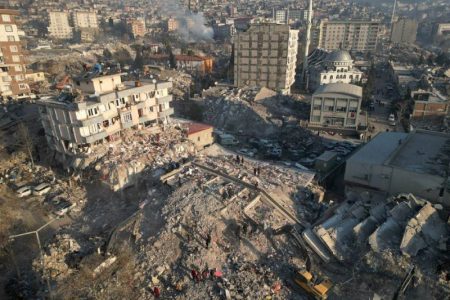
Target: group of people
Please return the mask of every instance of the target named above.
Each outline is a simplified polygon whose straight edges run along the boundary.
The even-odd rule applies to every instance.
[[[194,268],[191,271],[191,275],[193,280],[197,283],[200,283],[198,282],[203,281],[209,278],[212,280],[218,279],[222,277],[222,272],[217,269],[218,268],[212,269],[208,269],[208,267],[207,267],[201,272]]]

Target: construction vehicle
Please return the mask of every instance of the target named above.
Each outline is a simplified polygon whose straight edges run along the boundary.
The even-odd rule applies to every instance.
[[[333,285],[331,281],[327,279],[323,280],[319,284],[317,278],[314,278],[313,274],[306,270],[301,271],[297,271],[293,278],[295,283],[316,300],[323,300],[327,299],[329,292]]]

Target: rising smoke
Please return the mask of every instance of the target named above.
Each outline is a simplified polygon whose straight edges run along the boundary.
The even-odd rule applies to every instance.
[[[213,38],[213,29],[205,25],[206,21],[202,13],[194,13],[189,11],[180,5],[179,1],[175,0],[166,0],[161,2],[161,12],[166,15],[170,16],[176,19],[179,24],[178,28],[178,32],[184,41],[191,43],[192,42],[211,41]]]

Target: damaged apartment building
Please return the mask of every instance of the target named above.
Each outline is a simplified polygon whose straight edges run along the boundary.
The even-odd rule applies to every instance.
[[[49,147],[56,152],[56,159],[61,162],[64,166],[76,168],[83,168],[96,159],[96,153],[100,156],[103,143],[110,144],[120,140],[122,131],[129,128],[139,129],[166,123],[174,111],[170,106],[173,97],[168,93],[173,83],[167,82],[122,81],[121,74],[102,74],[101,70],[97,70],[74,80],[73,86],[55,97],[44,98],[38,101],[40,114]]]

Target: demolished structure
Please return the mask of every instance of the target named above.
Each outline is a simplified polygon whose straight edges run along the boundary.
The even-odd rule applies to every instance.
[[[405,194],[385,199],[381,197],[371,197],[366,193],[359,196],[352,195],[334,211],[333,215],[317,224],[303,233],[306,242],[314,249],[320,249],[317,254],[327,261],[334,260],[352,262],[366,251],[367,243],[373,251],[380,253],[387,250],[401,250],[403,254],[410,256],[416,256],[419,251],[427,251],[433,253],[437,251],[447,251],[447,247],[449,227],[440,216],[436,208],[428,201],[416,198],[411,194]]]
[[[121,139],[121,132],[130,128],[139,130],[145,127],[167,123],[170,116],[174,112],[170,105],[172,98],[168,91],[172,86],[170,82],[122,82],[121,74],[106,75],[102,73],[100,65],[96,65],[92,71],[81,77],[76,79],[74,85],[68,88],[56,97],[45,98],[38,101],[40,114],[49,147],[56,152],[56,158],[65,166],[71,168],[84,168],[103,155],[108,147],[104,144],[114,144]]]

